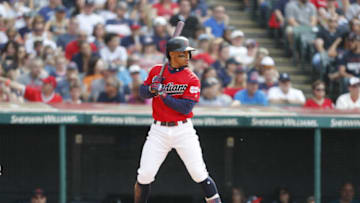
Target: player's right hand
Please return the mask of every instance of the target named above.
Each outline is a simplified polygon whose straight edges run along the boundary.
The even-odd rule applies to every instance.
[[[166,78],[156,75],[158,76],[153,77],[152,82],[153,83],[162,83],[165,79]]]
[[[152,83],[149,87],[149,91],[153,94],[158,95],[160,91],[161,93],[163,86],[161,83],[157,82],[156,83]]]

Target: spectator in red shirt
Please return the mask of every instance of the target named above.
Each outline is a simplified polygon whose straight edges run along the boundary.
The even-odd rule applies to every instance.
[[[310,0],[311,3],[318,9],[322,8],[326,8],[327,6],[327,0]]]
[[[327,109],[333,109],[334,107],[332,102],[329,98],[325,98],[325,83],[319,79],[312,84],[313,96],[313,98],[308,99],[305,104],[304,107],[310,108]]]
[[[5,85],[10,87],[10,88],[21,92],[26,100],[32,102],[40,102],[49,104],[52,103],[61,103],[62,101],[62,97],[54,91],[57,83],[55,77],[51,76],[48,77],[44,79],[43,80],[43,84],[41,90],[32,87],[27,85],[27,86],[23,85],[19,83],[3,77],[0,77],[0,82],[6,83],[5,84]]]
[[[87,42],[88,35],[87,34],[85,31],[79,31],[77,40],[75,40],[71,42],[66,46],[65,50],[65,54],[66,58],[70,61],[74,55],[78,53],[80,50],[80,44],[84,43],[82,42]],[[91,48],[93,52],[96,52],[97,50],[97,48],[95,44],[94,43],[90,43]]]
[[[235,76],[232,80],[228,87],[224,88],[224,94],[226,94],[234,98],[234,96],[237,92],[246,88],[246,83],[247,75],[245,70],[243,67],[239,66],[235,71]]]
[[[170,19],[171,16],[177,13],[178,13],[179,9],[179,5],[171,0],[160,0],[159,3],[155,3],[153,6],[153,7],[156,11],[157,16],[162,16],[166,18],[167,20]]]

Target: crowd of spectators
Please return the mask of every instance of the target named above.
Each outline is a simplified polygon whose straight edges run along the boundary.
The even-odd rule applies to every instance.
[[[359,108],[357,95],[358,87],[357,80],[360,74],[360,1],[352,0],[257,0],[259,6],[258,10],[265,19],[267,27],[274,33],[281,33],[277,36],[283,37],[287,49],[287,53],[293,57],[295,63],[300,64],[310,63],[312,76],[309,75],[314,81],[319,79],[325,82],[321,85],[319,81],[313,83],[314,99],[323,97],[320,93],[324,88],[316,88],[317,85],[328,88],[325,90],[334,102],[336,108],[345,109]],[[310,103],[306,102],[306,106],[320,106],[327,108],[331,106],[329,100],[322,100],[323,102],[317,101],[318,105],[313,102]]]
[[[201,79],[202,91],[199,105],[222,106],[257,105],[261,106],[276,105],[291,105],[318,108],[336,108],[347,109],[360,107],[360,101],[358,92],[360,83],[356,78],[360,72],[360,58],[357,54],[360,50],[360,40],[358,18],[352,21],[353,32],[348,40],[353,48],[349,51],[340,51],[339,46],[346,43],[332,34],[336,32],[338,26],[344,27],[349,15],[357,17],[355,7],[343,5],[349,11],[344,17],[325,6],[320,8],[324,22],[323,26],[315,42],[318,53],[314,55],[314,65],[321,71],[324,57],[330,59],[343,53],[337,62],[339,67],[338,73],[331,73],[331,79],[346,78],[344,89],[350,92],[341,96],[334,106],[325,96],[325,85],[319,81],[313,85],[314,97],[307,100],[301,90],[292,87],[291,76],[287,73],[279,73],[270,52],[253,39],[248,39],[242,31],[229,25],[229,18],[224,7],[220,5],[209,7],[204,0],[144,0],[132,1],[102,0],[80,0],[76,1],[64,0],[18,0],[0,2],[0,45],[1,50],[0,65],[0,102],[26,102],[31,101],[49,103],[65,102],[78,104],[84,102],[147,104],[152,102],[140,97],[138,93],[139,86],[146,79],[148,71],[153,65],[161,63],[165,55],[166,43],[179,20],[186,21],[181,35],[188,37],[192,46],[197,49],[192,55],[189,66]],[[286,27],[286,32],[290,44],[295,44],[298,38],[316,25],[318,13],[313,5],[305,0],[293,0],[289,2],[283,0],[279,3],[284,7],[277,14],[281,23]],[[325,26],[328,19],[337,20]],[[340,5],[334,3],[336,12]]]

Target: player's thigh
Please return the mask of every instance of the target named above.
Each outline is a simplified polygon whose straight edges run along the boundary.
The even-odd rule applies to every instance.
[[[182,133],[177,136],[177,140],[175,145],[174,147],[185,165],[192,178],[195,182],[200,182],[204,180],[208,177],[208,173],[203,158],[202,150],[200,144],[199,139],[195,131],[191,125],[191,128],[185,129]]]
[[[143,147],[140,162],[140,166],[138,170],[138,181],[143,184],[147,184],[153,181],[155,176],[166,157],[168,153],[171,149],[169,142],[166,138],[166,135],[158,127],[153,125],[150,130],[147,138]]]

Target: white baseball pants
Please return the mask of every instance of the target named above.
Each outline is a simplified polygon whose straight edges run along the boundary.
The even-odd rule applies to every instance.
[[[172,148],[174,148],[184,163],[187,170],[195,182],[199,183],[205,180],[208,176],[208,172],[202,156],[202,152],[197,134],[190,119],[189,118],[187,123],[179,122],[178,126],[169,127],[158,124],[152,124],[142,151],[140,162],[140,167],[137,172],[138,172],[137,181],[141,184],[149,184],[154,181],[156,175],[161,165]]]

